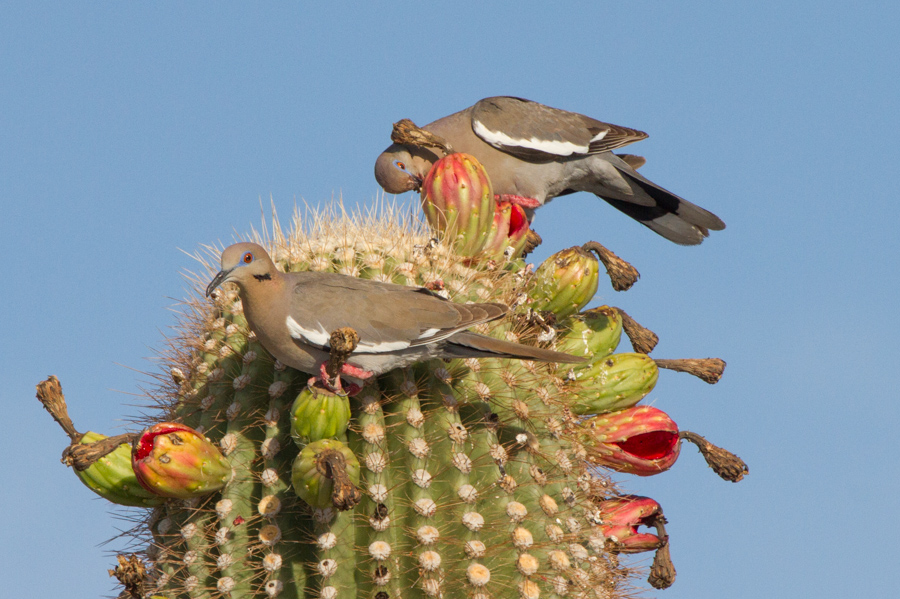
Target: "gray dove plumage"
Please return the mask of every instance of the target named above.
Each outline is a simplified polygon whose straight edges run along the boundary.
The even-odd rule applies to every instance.
[[[683,245],[698,245],[713,230],[722,230],[726,225],[716,215],[685,200],[645,178],[635,170],[644,162],[640,157],[614,154],[614,150],[646,138],[647,134],[637,130],[605,123],[583,115],[554,108],[521,98],[501,97],[486,98],[468,108],[421,127],[449,143],[453,150],[473,155],[483,164],[490,178],[496,195],[522,205],[531,221],[535,209],[556,197],[580,191],[593,193],[665,238]],[[394,143],[378,157],[375,167],[375,178],[387,192],[396,194],[419,189],[432,164],[442,156],[435,149]]]
[[[221,258],[221,269],[206,289],[208,296],[220,285],[229,282],[237,283],[246,319],[262,345],[282,363],[307,373],[319,375],[328,359],[330,334],[339,328],[350,327],[359,335],[359,343],[347,360],[341,376],[357,381],[430,358],[497,357],[568,363],[583,361],[572,355],[496,339],[464,330],[469,327],[503,317],[509,309],[500,303],[460,304],[447,300],[426,289],[373,281],[339,274],[315,272],[283,273],[277,269],[265,249],[254,243],[239,243],[224,249]]]

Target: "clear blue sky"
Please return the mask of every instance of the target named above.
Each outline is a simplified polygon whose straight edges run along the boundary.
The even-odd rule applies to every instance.
[[[661,501],[669,520],[678,582],[659,596],[674,599],[896,596],[898,474],[898,257],[896,166],[900,95],[896,1],[639,2],[508,3],[501,9],[470,3],[236,3],[6,2],[0,8],[0,200],[2,204],[2,369],[0,577],[7,597],[95,597],[112,593],[110,546],[97,546],[128,524],[115,519],[58,461],[66,438],[34,400],[34,385],[52,372],[61,378],[78,428],[122,433],[153,355],[174,320],[172,310],[186,290],[179,272],[194,265],[182,251],[231,238],[259,223],[260,205],[272,199],[285,216],[296,202],[370,204],[380,191],[372,175],[374,159],[389,142],[391,123],[406,116],[422,124],[491,95],[518,95],[646,131],[651,137],[630,149],[649,158],[643,174],[721,216],[729,227],[693,249],[672,245],[592,197],[567,196],[539,212],[534,226],[546,240],[536,257],[595,238],[634,263],[643,275],[638,285],[623,295],[603,286],[597,300],[621,306],[661,336],[655,357],[723,357],[729,365],[722,383],[711,387],[686,375],[665,372],[651,398],[681,425],[733,450],[750,464],[750,477],[735,485],[718,480],[689,446],[672,471],[651,479],[620,477],[626,487]]]

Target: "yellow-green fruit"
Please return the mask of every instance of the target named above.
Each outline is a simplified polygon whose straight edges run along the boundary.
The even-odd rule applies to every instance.
[[[291,408],[291,430],[294,441],[301,447],[309,442],[336,437],[346,432],[351,416],[351,411],[348,397],[335,394],[327,390],[315,387],[307,387],[298,395]]]
[[[359,462],[349,447],[336,440],[324,439],[309,444],[301,451],[293,463],[292,472],[292,482],[295,493],[313,508],[323,509],[333,506],[332,498],[335,486],[335,480],[340,478],[334,475],[334,464],[340,465],[350,482],[355,485],[359,482]]]
[[[88,488],[109,501],[124,506],[147,507],[157,506],[164,502],[163,498],[148,491],[139,484],[131,465],[131,446],[126,443],[120,445],[112,452],[94,462],[90,467],[82,471],[75,470],[78,477]],[[105,435],[93,432],[86,432],[79,443],[87,444],[107,438]]]
[[[621,353],[611,355],[592,364],[588,367],[572,370],[577,384],[569,408],[576,414],[594,414],[619,410],[634,406],[654,388],[658,378],[658,368],[654,360],[645,354],[637,353]]]
[[[576,315],[568,319],[563,330],[558,338],[556,350],[562,352],[586,358],[593,363],[611,354],[619,344],[622,332],[622,319],[618,311],[608,306],[601,306]]]
[[[599,262],[593,254],[578,246],[574,246],[556,253],[543,262],[534,273],[535,286],[529,295],[533,298],[532,309],[552,312],[561,320],[577,312],[590,302],[597,290],[599,281]]]

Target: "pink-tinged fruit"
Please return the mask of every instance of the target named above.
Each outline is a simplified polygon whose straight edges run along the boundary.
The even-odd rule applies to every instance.
[[[442,233],[458,254],[473,257],[483,249],[490,233],[494,216],[495,201],[490,182],[484,167],[472,156],[460,152],[446,156],[434,163],[423,183],[421,197],[424,212],[431,227]]]
[[[652,498],[629,495],[619,497],[601,502],[597,506],[602,518],[601,530],[610,543],[610,549],[618,553],[637,553],[655,550],[662,546],[666,541],[655,534],[638,532],[638,526],[655,526],[657,518],[662,516],[661,506]]]
[[[675,422],[664,411],[648,406],[638,406],[596,416],[583,422],[582,429],[590,439],[590,450],[588,458],[591,462],[618,471],[643,476],[649,476],[668,470],[676,461],[680,451],[679,431]]]
[[[132,467],[140,484],[147,490],[160,496],[183,499],[205,495],[223,488],[232,476],[231,466],[215,445],[194,429],[178,423],[163,422],[146,429],[132,445]]]
[[[512,248],[509,257],[514,258],[520,255],[525,245],[529,228],[529,223],[523,208],[508,201],[500,201],[495,204],[493,222],[483,252],[488,255],[494,257],[499,256],[507,252],[508,248]]]

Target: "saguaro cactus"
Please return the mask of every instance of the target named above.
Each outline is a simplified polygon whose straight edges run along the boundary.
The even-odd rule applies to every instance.
[[[384,374],[350,399],[306,387],[309,376],[275,362],[248,327],[234,289],[222,289],[209,303],[200,292],[215,269],[197,275],[197,297],[184,319],[156,398],[163,420],[192,431],[190,466],[199,465],[198,450],[217,467],[216,472],[180,470],[187,478],[213,478],[221,489],[202,496],[153,500],[140,534],[146,568],[128,568],[128,596],[157,595],[169,598],[268,597],[335,599],[565,597],[625,597],[637,572],[618,561],[625,538],[609,543],[609,504],[621,495],[599,459],[630,441],[597,431],[598,413],[624,431],[626,416],[613,410],[631,409],[657,383],[657,364],[644,354],[616,354],[624,316],[611,307],[573,313],[588,300],[571,301],[571,288],[553,289],[553,277],[536,277],[528,266],[510,253],[481,261],[458,256],[414,221],[389,214],[355,218],[316,214],[310,227],[298,221],[287,236],[279,228],[267,243],[274,260],[285,270],[315,269],[427,287],[456,301],[492,299],[516,307],[509,317],[478,328],[480,333],[577,353],[589,361],[580,367],[498,359],[432,361]],[[675,570],[654,564],[653,585],[670,585]],[[47,398],[60,391],[43,386],[38,394],[60,422],[58,404]],[[657,562],[669,562],[663,533],[646,550],[658,549]],[[599,270],[584,251],[582,276],[596,278]],[[674,428],[666,455],[677,455],[678,433]],[[218,446],[225,468],[205,444],[203,436]],[[75,444],[83,439],[70,424],[64,426]],[[596,288],[596,280],[579,282],[579,288]],[[563,305],[557,316],[540,310]]]

